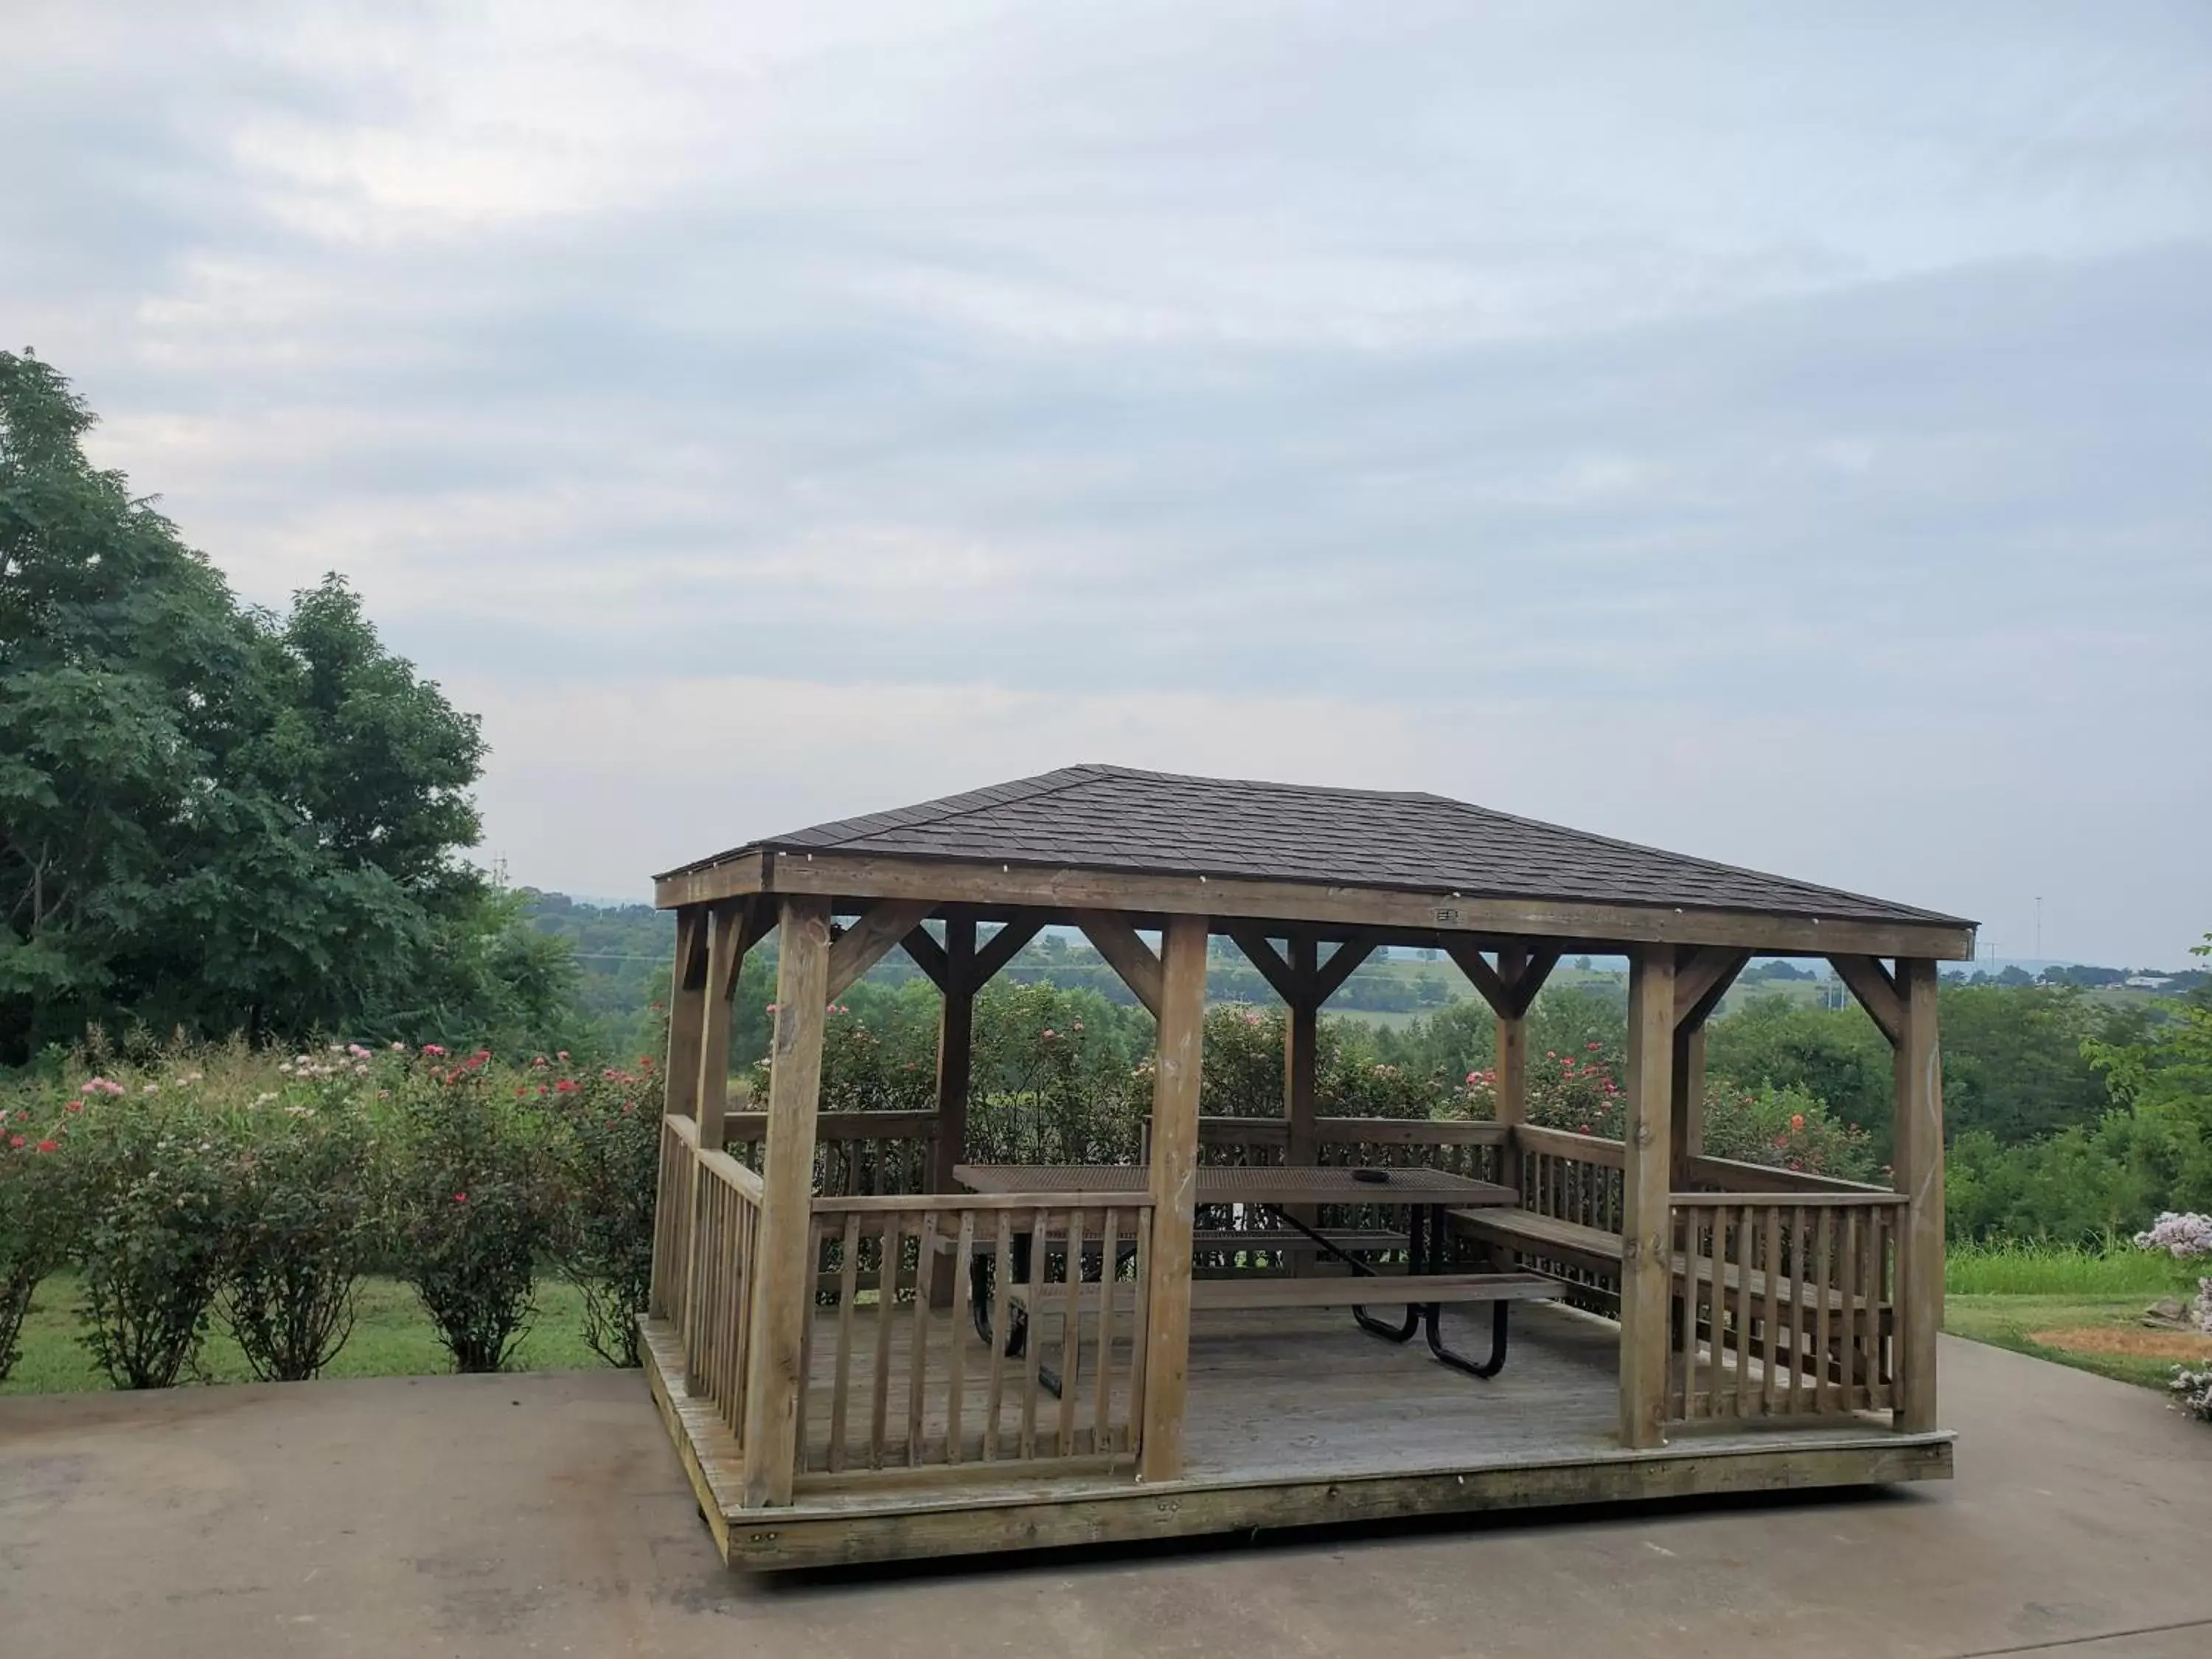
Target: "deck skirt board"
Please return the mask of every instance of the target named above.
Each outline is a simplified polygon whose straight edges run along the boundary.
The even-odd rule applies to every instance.
[[[645,1346],[653,1391],[726,1560],[751,1568],[781,1568],[1496,1509],[1944,1478],[1951,1472],[1949,1435],[1901,1435],[1876,1416],[1801,1423],[1733,1423],[1680,1434],[1667,1446],[1632,1452],[1617,1437],[1615,1325],[1572,1310],[1536,1304],[1515,1309],[1512,1352],[1504,1373],[1486,1384],[1436,1364],[1418,1340],[1401,1348],[1359,1333],[1347,1316],[1322,1310],[1269,1310],[1201,1316],[1193,1325],[1184,1478],[1150,1487],[1136,1482],[1126,1459],[817,1473],[802,1478],[791,1508],[751,1511],[739,1507],[736,1443],[706,1405],[684,1396],[680,1347],[665,1325],[647,1324]],[[1448,1334],[1480,1344],[1480,1311],[1447,1311]],[[929,1344],[960,1339],[965,1320],[936,1315]],[[1060,1321],[1049,1313],[1041,1322],[1048,1353],[1060,1353]]]

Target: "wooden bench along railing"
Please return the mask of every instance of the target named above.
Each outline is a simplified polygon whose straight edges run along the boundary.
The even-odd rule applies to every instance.
[[[1669,1201],[1675,1259],[1673,1294],[1676,1352],[1670,1376],[1667,1419],[1674,1423],[1763,1418],[1835,1417],[1893,1407],[1896,1243],[1907,1202],[1895,1193],[1831,1193],[1716,1198],[1707,1194],[1674,1194]]]
[[[936,1137],[938,1121],[933,1112],[823,1112],[817,1120],[815,1190],[834,1195],[921,1193],[929,1186],[930,1153]],[[745,1166],[758,1170],[767,1115],[760,1112],[732,1112],[725,1115],[725,1149]]]
[[[814,1200],[812,1255],[831,1304],[809,1321],[799,1435],[801,1486],[902,1469],[983,1462],[1127,1467],[1135,1456],[1141,1423],[1151,1206],[1140,1194],[966,1194],[823,1196]],[[1056,1330],[1031,1326],[1018,1343],[1009,1297],[989,1296],[989,1342],[980,1340],[969,1298],[979,1280],[992,1287],[1012,1285],[1024,1266],[1026,1290],[1037,1299],[1052,1285],[1075,1304]],[[926,1264],[950,1256],[952,1306],[932,1308]],[[1133,1305],[1111,1293],[1117,1279],[1133,1283]],[[1058,1375],[1058,1397],[1040,1377],[1044,1366]]]
[[[1518,1208],[1455,1212],[1452,1219],[1458,1232],[1563,1282],[1569,1304],[1611,1316],[1618,1315],[1625,1152],[1620,1141],[1522,1124],[1512,1126],[1503,1156],[1501,1177],[1520,1194]]]

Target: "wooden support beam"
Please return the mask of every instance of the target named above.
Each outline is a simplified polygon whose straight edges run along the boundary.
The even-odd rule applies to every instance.
[[[1258,970],[1284,1002],[1295,1007],[1304,989],[1291,964],[1278,952],[1271,940],[1255,927],[1243,923],[1230,923],[1226,929],[1230,938]]]
[[[1316,991],[1318,945],[1310,934],[1295,934],[1289,939],[1290,959],[1282,964],[1289,989],[1284,997],[1288,1006],[1285,1032],[1285,1161],[1291,1166],[1308,1167],[1318,1163],[1317,1090],[1317,1036],[1321,1000]],[[1291,1218],[1299,1224],[1316,1228],[1321,1222],[1317,1206],[1297,1206],[1291,1208]],[[1291,1273],[1303,1277],[1317,1264],[1301,1254],[1291,1258]]]
[[[1931,958],[1901,958],[1897,962],[1899,1028],[1894,1061],[1895,1113],[1893,1166],[1895,1187],[1907,1200],[1905,1223],[1898,1240],[1897,1426],[1909,1433],[1932,1431],[1938,1425],[1937,1340],[1943,1318],[1945,1221],[1944,1165],[1937,965]]]
[[[1493,1076],[1496,1121],[1511,1129],[1525,1122],[1527,1091],[1527,1028],[1525,1013],[1499,1010],[1496,1017]],[[1530,957],[1525,946],[1507,946],[1499,951],[1500,977],[1510,984],[1517,984],[1529,969]],[[1502,1157],[1501,1182],[1517,1190],[1520,1186],[1520,1158],[1517,1149],[1510,1139]]]
[[[1690,1190],[1692,1167],[1704,1152],[1704,1096],[1706,1075],[1706,1022],[1749,960],[1749,952],[1729,947],[1681,947],[1676,954],[1674,995],[1675,1027],[1669,1047],[1670,1157],[1676,1190]]]
[[[937,1122],[930,1154],[927,1190],[941,1194],[957,1190],[951,1170],[963,1160],[970,1103],[975,994],[980,983],[976,962],[976,923],[972,915],[956,915],[947,919],[943,956],[945,972],[939,982],[943,993],[936,1084]],[[929,1295],[933,1306],[951,1307],[962,1291],[957,1279],[957,1263],[949,1255],[939,1257],[933,1268]]]
[[[1044,924],[1041,915],[1011,921],[994,936],[978,945],[975,957],[975,988],[979,989],[996,976],[1036,934]]]
[[[1513,1017],[1512,992],[1504,976],[1492,966],[1472,942],[1448,939],[1444,945],[1446,952],[1497,1016]]]
[[[1900,1042],[1904,1018],[1899,984],[1877,957],[1865,956],[1838,955],[1829,957],[1832,967],[1893,1047]]]
[[[1314,978],[1315,999],[1317,1006],[1327,1002],[1372,951],[1372,945],[1361,941],[1348,941],[1338,945],[1328,959],[1318,966]]]
[[[1118,912],[1087,911],[1080,915],[1079,924],[1085,935],[1139,1001],[1158,1019],[1161,1014],[1163,991],[1162,960],[1146,945],[1127,918]],[[1201,920],[1198,923],[1201,950],[1206,932]]]
[[[1171,917],[1164,931],[1150,1146],[1150,1196],[1153,1206],[1146,1309],[1147,1323],[1139,1479],[1150,1482],[1176,1480],[1184,1473],[1183,1420],[1187,1395],[1190,1318],[1192,1234],[1194,1222],[1201,1054],[1206,971],[1207,923],[1200,916]]]
[[[834,1000],[891,950],[936,907],[927,900],[878,900],[834,942],[830,956],[826,1000]]]
[[[942,992],[946,987],[948,969],[945,949],[918,922],[900,941],[900,946],[922,973]],[[969,923],[972,938],[973,924],[971,917]]]
[[[1283,966],[1291,993],[1285,999],[1291,1005],[1285,1027],[1285,1114],[1287,1122],[1286,1161],[1291,1165],[1311,1166],[1317,1162],[1317,1111],[1316,1102],[1318,999],[1316,994],[1317,945],[1310,936],[1293,936],[1290,942],[1291,957]]]
[[[766,901],[745,898],[714,907],[708,917],[707,963],[693,1097],[698,1129],[698,1145],[704,1150],[719,1150],[723,1144],[724,1121],[727,1106],[732,1001],[744,957],[763,935]]]
[[[708,963],[708,907],[690,904],[679,909],[670,993],[668,1047],[664,1072],[664,1110],[667,1115],[696,1116],[700,1044],[704,1018]]]
[[[792,1499],[798,1449],[796,1435],[804,1337],[812,1307],[816,1264],[810,1259],[815,1143],[831,948],[828,899],[798,895],[781,900],[777,998],[762,1172],[761,1206],[753,1254],[754,1277],[743,1419],[742,1504],[748,1509],[788,1504]]]
[[[1695,1161],[1702,1157],[1704,1144],[1703,1097],[1705,1083],[1705,1030],[1702,1023],[1685,1028],[1679,1022],[1671,1043],[1670,1091],[1670,1143],[1674,1188],[1680,1192],[1694,1188],[1692,1175]]]
[[[1561,959],[1561,953],[1555,949],[1530,950],[1524,968],[1510,981],[1514,1016],[1520,1018],[1528,1012],[1536,997]]]
[[[1727,947],[1690,947],[1678,952],[1676,972],[1676,1019],[1678,1030],[1689,1030],[1703,1026],[1749,961],[1750,952]]]
[[[1620,1425],[1623,1443],[1638,1449],[1662,1444],[1668,1362],[1672,1246],[1670,1130],[1671,1055],[1674,1032],[1674,951],[1669,946],[1644,947],[1632,953],[1624,1146],[1623,1251],[1620,1297]]]

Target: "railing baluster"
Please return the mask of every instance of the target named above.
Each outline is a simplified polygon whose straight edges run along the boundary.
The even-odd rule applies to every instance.
[[[884,1217],[879,1243],[878,1306],[871,1396],[869,1456],[870,1468],[881,1468],[886,1455],[888,1405],[891,1364],[891,1336],[896,1316],[897,1265],[902,1251],[902,1218],[895,1213]]]
[[[967,1303],[970,1294],[970,1266],[975,1238],[975,1213],[972,1209],[962,1209],[954,1258],[951,1301],[951,1326],[947,1390],[946,1462],[957,1465],[963,1459],[966,1329]]]
[[[929,1285],[938,1240],[938,1212],[933,1208],[921,1217],[912,1323],[909,1336],[907,1458],[909,1466],[917,1466],[924,1461],[924,1410],[927,1375],[930,1308]]]
[[[1079,1376],[1084,1212],[1078,1207],[1068,1212],[1067,1249],[1064,1274],[1067,1299],[1064,1318],[1057,1437],[1058,1451],[1061,1456],[1072,1455],[1074,1450],[1075,1409],[1079,1395]]]
[[[848,1401],[854,1349],[854,1322],[856,1302],[860,1215],[857,1211],[847,1213],[842,1242],[836,1356],[833,1376],[829,1468],[832,1473],[842,1471],[845,1466],[849,1432]]]
[[[1771,1416],[1777,1410],[1777,1381],[1779,1366],[1779,1288],[1782,1274],[1780,1244],[1780,1211],[1772,1205],[1765,1206],[1763,1267],[1765,1291],[1762,1333],[1762,1374],[1761,1413]]]
[[[997,1459],[1000,1452],[1005,1358],[1009,1318],[1007,1291],[1012,1287],[1011,1212],[1002,1209],[997,1212],[997,1230],[991,1316],[990,1362],[982,1455],[986,1461]]]
[[[1818,1237],[1814,1254],[1814,1287],[1816,1297],[1814,1352],[1816,1361],[1814,1410],[1823,1413],[1832,1410],[1830,1390],[1831,1315],[1829,1292],[1831,1269],[1832,1220],[1831,1212],[1825,1206],[1819,1209],[1816,1225]]]

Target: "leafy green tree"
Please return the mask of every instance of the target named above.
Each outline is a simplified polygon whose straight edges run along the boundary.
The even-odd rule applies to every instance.
[[[567,973],[559,945],[517,935],[516,919],[460,857],[480,829],[470,793],[485,751],[477,722],[383,647],[353,592],[336,575],[301,593],[283,617],[241,608],[214,568],[118,474],[94,470],[81,446],[94,417],[58,373],[33,356],[0,353],[0,1061],[78,1036],[89,1022],[290,1037],[322,1027],[386,1037],[479,1036],[547,1030],[562,1017]]]
[[[1887,1163],[1891,1157],[1893,1080],[1893,1053],[1879,1030],[1856,1006],[1836,1012],[1808,1006],[1782,994],[1750,997],[1738,1011],[1708,1024],[1706,1057],[1709,1075],[1745,1085],[1801,1091],[1822,1103],[1832,1115],[1851,1127],[1863,1126],[1872,1138],[1876,1163]],[[1951,1054],[1946,1032],[1947,1065]]]

